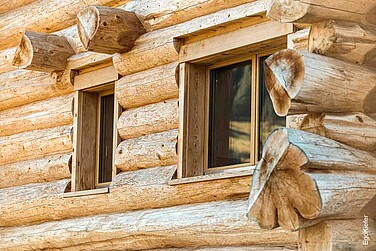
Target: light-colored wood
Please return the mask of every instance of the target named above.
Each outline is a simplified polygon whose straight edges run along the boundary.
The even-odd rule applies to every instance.
[[[77,191],[73,192],[68,192],[63,194],[63,198],[67,198],[76,197],[92,195],[100,194],[109,193],[109,188],[107,187],[103,188],[98,188],[90,190]]]
[[[56,73],[49,74],[45,73],[31,72],[24,70],[20,70],[7,73],[0,74],[0,111],[3,110],[50,98],[73,92],[73,88],[71,84],[66,82],[67,78],[62,78]]]
[[[269,137],[264,147],[261,159],[257,165],[253,175],[252,186],[249,201],[248,216],[257,221],[262,228],[271,229],[280,226],[285,229],[295,230],[315,224],[320,220],[344,218],[356,218],[362,209],[374,195],[376,191],[375,179],[376,175],[376,159],[367,152],[355,149],[313,133],[293,129],[281,128],[274,131]]]
[[[313,24],[309,36],[309,51],[315,53],[353,63],[374,67],[376,66],[376,27],[372,25],[365,25],[352,22],[331,20]]]
[[[158,166],[163,166],[176,164],[177,160],[176,150],[177,134],[177,130],[171,130],[169,131],[148,135],[137,138],[125,140],[121,142],[116,150],[115,157],[115,164],[117,168],[123,171],[127,171],[153,167]]]
[[[100,65],[105,64],[106,66],[108,62],[111,62],[112,56],[113,55],[99,53],[91,52],[85,52],[78,54],[74,55],[68,59],[67,63],[67,67],[68,69],[79,70],[91,68]]]
[[[249,246],[237,247],[231,246],[214,247],[194,248],[171,248],[157,249],[147,250],[150,251],[224,251],[228,250],[235,251],[291,251],[298,250],[297,248],[287,247],[272,247],[270,246],[266,247],[262,247],[255,245],[257,246]]]
[[[71,124],[73,123],[73,94],[68,94],[66,95],[36,102],[11,109],[0,111],[0,137],[23,132],[35,130],[51,128],[53,127]]]
[[[12,71],[16,69],[12,64],[13,59],[15,51],[16,51],[16,47],[13,47],[8,49],[2,50],[0,52],[0,73],[2,73]]]
[[[118,172],[118,169],[116,168],[115,161],[115,151],[121,142],[121,138],[118,132],[118,121],[123,111],[122,112],[122,108],[120,105],[116,96],[115,94],[114,99],[114,119],[113,138],[113,142],[112,165],[113,163],[112,172],[112,179],[113,181]],[[118,84],[117,80],[115,83],[115,91]]]
[[[118,74],[113,66],[108,66],[103,68],[92,71],[75,76],[74,81],[74,90],[81,90],[94,87],[107,83],[112,82],[118,79]]]
[[[85,49],[101,53],[114,54],[112,53],[130,51],[134,45],[135,40],[141,35],[145,33],[145,30],[137,17],[135,13],[126,11],[118,8],[113,8],[102,6],[97,6],[91,5],[81,10],[77,15],[77,27],[80,39]]]
[[[244,214],[246,207],[246,201],[242,200],[214,202],[157,209],[153,209],[117,214],[109,214],[45,223],[46,224],[0,229],[1,240],[0,249],[10,249],[16,250],[29,249],[74,249],[78,247],[82,250],[88,249],[103,250],[138,250],[173,247],[196,247],[214,246],[219,247],[224,245],[231,246],[254,245],[277,247],[282,246],[296,248],[297,244],[297,234],[281,230],[262,230],[254,223],[246,220]]]
[[[49,156],[42,158],[23,161],[17,162],[11,164],[1,165],[0,170],[0,188],[15,186],[20,186],[28,184],[35,183],[47,182],[62,179],[70,178],[71,161],[72,161],[70,152],[66,154],[61,154]]]
[[[374,236],[376,232],[375,222],[371,219],[365,219],[363,217],[355,220],[335,220],[325,221],[321,223],[301,230],[299,234],[299,243],[302,251],[318,251],[355,250],[363,251],[374,250],[376,246],[372,241],[369,241],[367,246],[364,241],[365,241],[363,231],[365,228],[365,221],[367,221],[367,230],[368,236]]]
[[[50,155],[71,152],[72,150],[72,144],[71,125],[67,126],[61,126],[50,129],[38,130],[16,134],[9,136],[0,137],[0,165],[37,158],[41,158]]]
[[[137,108],[133,109],[125,110],[120,117],[118,121],[118,131],[121,138],[124,139],[134,138],[154,133],[162,132],[168,130],[177,129],[178,125],[178,99],[172,99],[161,102]]]
[[[274,109],[277,114],[281,116],[292,114],[331,112],[337,113],[344,112],[362,112],[366,114],[371,114],[376,112],[376,73],[364,67],[316,54],[288,49],[273,54],[265,62],[266,87],[271,97]]]
[[[20,7],[36,1],[37,0],[3,0],[0,4],[0,14],[5,13],[12,10],[16,9]]]
[[[288,40],[287,38],[288,43],[287,48],[289,49],[293,49],[303,51],[308,51],[308,39],[310,31],[310,27],[304,29],[296,31],[297,32],[288,35]]]
[[[341,1],[319,0],[273,0],[268,9],[267,16],[272,19],[282,22],[297,23],[310,23],[310,24],[332,19],[344,20],[360,22],[366,24],[376,24],[375,10],[376,4],[373,0],[347,0]]]
[[[65,37],[51,34],[29,31],[25,31],[17,48],[12,64],[19,69],[25,69],[29,70],[46,72],[61,71],[65,69],[67,63],[67,59],[75,53],[68,41]]]
[[[161,102],[161,101],[178,97],[178,90],[175,75],[175,71],[178,63],[174,62],[169,64],[156,67],[148,70],[122,77],[117,83],[116,88],[116,96],[121,106],[126,109],[138,107],[154,103]]]

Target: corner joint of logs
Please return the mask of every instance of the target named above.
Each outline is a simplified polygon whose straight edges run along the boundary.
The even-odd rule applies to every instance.
[[[147,32],[146,31],[135,13],[126,11],[121,9],[102,6],[93,6],[84,7],[77,15],[77,25],[79,37],[85,49],[89,51],[110,54],[127,52],[131,50],[139,36]]]

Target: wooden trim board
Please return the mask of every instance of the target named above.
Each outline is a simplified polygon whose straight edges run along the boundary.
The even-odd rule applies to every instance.
[[[81,74],[78,75],[74,77],[74,90],[81,90],[90,88],[118,80],[118,74],[114,67],[114,66],[111,65],[97,70]]]

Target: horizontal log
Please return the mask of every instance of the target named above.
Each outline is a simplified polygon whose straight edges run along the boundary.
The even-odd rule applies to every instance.
[[[262,157],[257,166],[253,175],[253,182],[249,199],[248,216],[256,220],[262,228],[272,229],[280,226],[285,229],[296,230],[315,224],[321,220],[344,218],[355,218],[359,215],[361,210],[376,193],[376,159],[370,154],[364,151],[358,150],[318,135],[293,129],[281,128],[272,133],[267,140],[262,153]]]
[[[282,22],[295,23],[315,23],[331,19],[354,21],[366,24],[376,24],[375,11],[376,3],[372,0],[347,0],[343,1],[317,0],[309,0],[311,1],[303,0],[273,0],[268,9],[267,16],[272,19]]]
[[[297,248],[289,247],[270,247],[272,246],[266,247],[262,247],[255,245],[257,246],[247,246],[237,247],[231,246],[214,247],[194,248],[171,248],[157,249],[147,250],[150,251],[222,251],[226,250],[237,251],[289,251],[298,250]]]
[[[304,29],[296,31],[296,32],[289,35],[288,34],[287,44],[288,42],[287,48],[297,50],[303,51],[307,51],[308,49],[308,40],[309,36],[310,28],[304,28]]]
[[[123,171],[127,171],[160,166],[176,164],[177,160],[176,150],[177,136],[178,132],[177,129],[148,135],[137,138],[125,140],[120,143],[116,150],[115,157],[115,164],[117,168]]]
[[[309,51],[315,53],[353,63],[370,66],[376,66],[376,27],[372,25],[365,25],[352,22],[331,20],[313,24],[309,36]]]
[[[1,74],[0,75],[0,111],[42,100],[66,94],[73,92],[72,80],[73,76],[68,76],[55,73],[50,74],[46,73],[32,72],[25,70],[19,70]]]
[[[149,134],[157,133],[178,128],[178,99],[172,99],[161,102],[137,108],[124,111],[119,118],[117,125],[118,131],[121,138],[124,139],[134,138],[142,136]]]
[[[271,98],[275,112],[281,116],[289,114],[299,114],[329,112],[337,113],[352,112],[362,112],[366,114],[371,114],[376,112],[376,72],[358,65],[345,62],[335,59],[312,53],[287,49],[275,53],[265,61],[266,86]]]
[[[215,202],[192,205],[186,205],[160,209],[151,209],[126,213],[108,214],[51,222],[33,226],[6,228],[0,230],[1,241],[0,249],[24,250],[29,249],[77,249],[84,250],[88,249],[103,250],[140,250],[157,248],[188,247],[257,245],[264,246],[283,246],[297,248],[297,234],[281,230],[261,230],[256,224],[245,219],[246,201],[242,200],[232,201]]]
[[[0,166],[0,177],[3,177],[0,180],[0,188],[15,186],[19,186],[27,184],[35,183],[46,182],[57,180],[70,178],[71,160],[71,153],[61,154],[49,156],[39,159],[28,160],[5,165]]]
[[[36,1],[37,0],[2,0],[0,4],[0,14],[2,14],[9,11],[16,9],[20,7]]]
[[[125,76],[118,80],[116,84],[116,97],[121,106],[125,109],[133,108],[163,101],[169,99],[178,97],[178,91],[177,82],[175,76],[178,64],[174,61],[173,63],[156,67],[145,71]]]
[[[13,59],[15,51],[16,51],[16,47],[14,47],[0,51],[0,74],[5,72],[9,72],[10,71],[15,70],[15,68],[12,64]]]
[[[0,137],[0,165],[3,165],[29,159],[41,158],[50,155],[71,152],[72,150],[72,125],[56,127],[51,129],[37,130],[16,134],[9,136]]]
[[[0,137],[23,132],[35,130],[44,129],[65,125],[72,124],[73,122],[73,116],[72,111],[73,107],[73,94],[68,94],[66,95],[32,103],[30,104],[21,106],[11,109],[0,111]]]

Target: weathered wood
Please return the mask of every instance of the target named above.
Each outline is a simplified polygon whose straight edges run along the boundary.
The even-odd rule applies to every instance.
[[[61,71],[65,69],[67,63],[67,59],[75,53],[68,41],[65,37],[51,34],[29,31],[25,31],[17,48],[12,64],[19,69],[27,69],[29,70],[46,72]]]
[[[177,82],[175,78],[175,72],[178,64],[175,62],[169,64],[160,66],[141,72],[122,77],[116,83],[116,96],[121,106],[126,109],[138,107],[154,103],[161,102],[161,101],[178,97],[178,93]]]
[[[324,56],[306,52],[287,49],[273,54],[265,62],[266,86],[271,98],[275,112],[281,116],[289,114],[332,112],[336,113],[343,112],[362,112],[366,114],[376,113],[376,73],[364,67]]]
[[[281,128],[274,131],[269,137],[264,147],[261,159],[257,165],[253,177],[253,182],[249,199],[248,216],[256,219],[261,227],[271,229],[280,226],[285,229],[296,230],[314,224],[323,219],[354,218],[358,216],[360,211],[376,192],[376,159],[367,152],[355,149],[318,135],[293,129]]]
[[[358,149],[370,151],[376,150],[376,121],[373,119],[361,113],[351,113],[349,114],[313,114],[303,115],[297,122],[293,123],[293,128],[315,133],[320,135],[337,141]]]
[[[67,126],[61,126],[50,129],[38,130],[16,134],[9,136],[0,137],[0,165],[17,162],[19,161],[37,158],[41,158],[49,155],[69,152],[72,151],[72,146],[71,125]]]
[[[0,14],[16,9],[20,7],[36,1],[37,0],[2,0],[0,4]]]
[[[168,130],[176,129],[178,126],[178,99],[172,99],[161,102],[129,110],[125,110],[120,117],[117,125],[119,134],[122,139],[136,138],[142,136],[149,134],[162,132]]]
[[[375,67],[376,65],[376,26],[359,24],[354,22],[338,21],[330,20],[314,24],[312,26],[309,37],[309,51],[315,53],[339,59],[345,61],[358,64],[362,64]]]
[[[372,0],[345,0],[341,1],[319,0],[273,0],[272,4],[268,7],[267,16],[270,18],[281,22],[298,23],[315,23],[331,19],[335,19],[353,21],[369,24],[376,24],[376,3]]]
[[[24,250],[29,249],[71,249],[120,250],[139,250],[156,248],[177,247],[233,246],[251,245],[297,247],[297,234],[281,230],[262,230],[254,223],[246,220],[244,214],[246,207],[246,201],[242,200],[215,202],[158,209],[151,209],[126,213],[108,214],[46,223],[39,225],[0,229],[0,249]]]
[[[270,247],[272,246],[266,247],[262,247],[255,245],[257,246],[249,246],[237,247],[231,246],[214,247],[194,248],[170,248],[158,249],[146,250],[149,251],[222,251],[226,250],[237,251],[289,251],[298,250],[297,248],[287,247]]]
[[[127,171],[153,167],[158,166],[162,166],[176,164],[177,160],[176,152],[177,130],[171,130],[163,132],[144,136],[137,138],[125,140],[121,142],[116,150],[115,157],[115,166],[122,171]]]
[[[71,94],[66,95],[49,99],[32,103],[27,105],[21,106],[11,109],[0,111],[0,137],[23,132],[35,130],[44,129],[65,125],[72,124],[73,120],[73,95]]]
[[[73,75],[69,76],[53,73],[51,74],[34,72],[30,72],[26,70],[19,70],[6,73],[0,74],[0,111],[11,108],[54,97],[73,92],[73,87],[70,81],[72,81]]]
[[[70,175],[71,163],[71,153],[61,154],[49,156],[39,159],[28,160],[5,165],[0,166],[0,177],[2,177],[0,180],[0,188],[15,186],[19,186],[27,184],[45,182],[69,178],[71,174]]]
[[[326,221],[310,227],[300,230],[299,237],[299,243],[302,251],[318,251],[355,250],[364,251],[376,249],[376,244],[372,241],[368,241],[368,245],[365,245],[364,230],[367,222],[367,230],[368,238],[374,236],[376,232],[375,222],[368,218],[363,217],[355,220],[334,220]]]
[[[287,42],[288,43],[287,48],[289,49],[293,49],[297,50],[306,51],[308,50],[308,40],[309,36],[310,28],[304,28],[306,29],[299,30],[292,34],[288,35]]]
[[[16,46],[11,48],[0,51],[0,73],[8,72],[16,69],[12,64],[13,57],[16,50]]]
[[[101,6],[88,6],[80,11],[77,15],[77,24],[79,36],[82,43],[87,50],[102,53],[112,54],[118,52],[125,52],[131,50],[134,45],[135,40],[141,35],[145,33],[145,30],[134,12],[128,12],[121,9]]]

